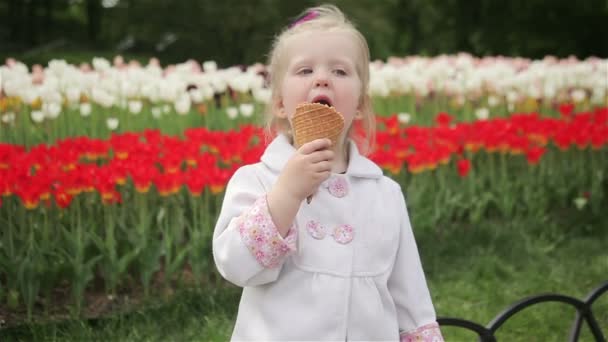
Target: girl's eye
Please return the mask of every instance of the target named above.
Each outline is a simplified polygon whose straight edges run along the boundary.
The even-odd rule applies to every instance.
[[[308,68],[302,68],[297,71],[297,74],[301,75],[305,75],[310,74],[312,73],[312,69]]]
[[[336,75],[341,76],[346,76],[347,74],[345,70],[341,69],[335,69],[334,72]]]

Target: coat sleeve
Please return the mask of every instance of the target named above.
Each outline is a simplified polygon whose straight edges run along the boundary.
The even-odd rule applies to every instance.
[[[246,166],[239,169],[233,176],[228,184],[220,213],[214,229],[213,240],[213,255],[216,266],[222,276],[229,281],[240,287],[261,285],[272,282],[277,279],[284,261],[296,248],[296,230],[292,227],[285,238],[281,236],[273,222],[268,210],[266,199],[266,191],[256,172],[254,166]]]
[[[436,316],[424,274],[410,222],[404,198],[399,186],[397,186],[397,203],[399,203],[400,221],[400,242],[395,262],[388,283],[388,288],[393,298],[396,308],[401,341],[443,341],[439,327],[436,322]]]

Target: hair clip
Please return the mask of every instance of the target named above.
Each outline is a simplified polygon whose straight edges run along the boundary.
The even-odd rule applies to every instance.
[[[319,12],[316,10],[311,10],[306,12],[294,20],[289,26],[289,28],[292,28],[302,23],[316,18],[319,16]]]

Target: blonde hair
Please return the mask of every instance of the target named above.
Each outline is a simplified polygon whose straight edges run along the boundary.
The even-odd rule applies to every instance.
[[[270,74],[271,100],[267,109],[267,137],[273,136],[275,132],[284,133],[291,139],[289,120],[279,118],[275,115],[277,100],[281,95],[281,86],[288,64],[286,57],[286,43],[290,37],[303,32],[312,31],[341,31],[352,35],[356,42],[360,52],[359,57],[355,62],[356,70],[361,81],[360,97],[360,112],[362,116],[362,122],[363,136],[359,135],[351,128],[348,135],[357,143],[363,154],[370,154],[375,138],[375,119],[369,94],[369,48],[365,38],[335,5],[322,5],[321,6],[308,8],[299,15],[294,23],[287,27],[274,39],[268,62]]]

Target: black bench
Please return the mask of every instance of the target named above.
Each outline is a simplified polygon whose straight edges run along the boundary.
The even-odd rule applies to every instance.
[[[485,327],[479,324],[468,320],[458,318],[446,317],[438,317],[437,320],[440,326],[450,326],[463,328],[475,332],[478,336],[480,342],[497,342],[495,333],[508,319],[524,309],[537,304],[549,302],[555,302],[564,303],[573,306],[576,310],[576,316],[573,322],[568,341],[573,342],[578,341],[583,321],[585,321],[597,342],[606,342],[606,338],[601,329],[593,313],[592,308],[593,303],[603,294],[608,291],[608,280],[590,292],[583,300],[568,296],[559,294],[544,294],[532,296],[521,300],[513,304],[499,314],[489,323]]]

